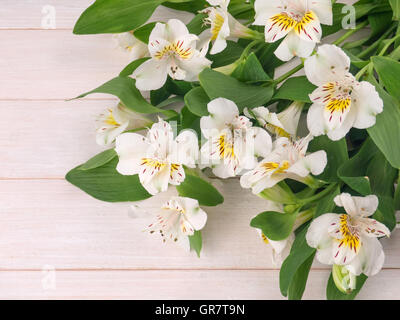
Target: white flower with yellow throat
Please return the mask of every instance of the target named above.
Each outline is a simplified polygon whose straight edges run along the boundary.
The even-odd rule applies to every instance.
[[[333,21],[332,7],[331,0],[255,0],[255,20],[253,24],[258,25],[265,26],[265,41],[272,43],[284,38],[274,54],[281,60],[287,61],[296,56],[305,58],[311,55],[316,43],[320,42],[322,35],[321,24],[332,25]]]
[[[178,185],[182,183],[185,179],[184,165],[191,168],[195,168],[198,155],[198,142],[197,135],[193,132],[189,130],[182,131],[175,139],[171,125],[160,119],[159,122],[154,124],[148,131],[147,136],[143,136],[135,133],[125,133],[117,137],[115,149],[119,157],[119,161],[116,168],[119,173],[123,175],[134,175],[138,174],[140,182],[147,191],[153,195],[167,190],[169,184]]]
[[[317,249],[316,257],[321,263],[328,264],[333,264],[346,267],[353,275],[359,275],[363,273],[368,276],[372,276],[378,273],[382,268],[384,261],[384,252],[378,238],[386,236],[390,236],[390,230],[383,224],[369,217],[378,209],[378,198],[374,195],[363,197],[352,196],[347,193],[343,193],[335,197],[334,201],[338,207],[344,207],[346,213],[341,214],[331,213],[324,214],[313,220],[307,232],[306,239],[309,246]]]
[[[205,58],[206,52],[197,50],[196,46],[199,39],[196,35],[190,34],[184,23],[176,19],[170,19],[167,24],[161,23],[157,23],[150,34],[148,47],[151,58],[139,66],[134,72],[132,76],[136,79],[136,87],[140,90],[156,90],[162,87],[166,82],[168,75],[173,79],[177,80],[194,81],[198,79],[198,74],[205,68],[211,66],[211,61]]]
[[[325,134],[332,140],[340,140],[349,132],[352,127],[359,129],[365,129],[373,126],[376,122],[376,115],[383,111],[383,102],[373,85],[365,81],[359,82],[355,78],[349,71],[350,65],[350,59],[339,47],[332,45],[323,45],[318,48],[317,54],[310,57],[305,61],[305,72],[309,81],[319,87],[309,96],[313,104],[308,111],[307,120],[308,128],[313,136],[319,136]]]

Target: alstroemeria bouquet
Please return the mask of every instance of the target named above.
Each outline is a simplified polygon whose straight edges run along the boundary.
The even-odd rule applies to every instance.
[[[179,195],[160,205],[160,212],[148,213],[150,223],[142,228],[166,241],[172,241],[200,255],[202,245],[201,230],[207,222],[206,207],[220,205],[224,198],[212,184],[214,180],[238,177],[237,183],[267,201],[265,206],[276,210],[259,213],[249,224],[259,232],[260,238],[272,247],[274,260],[280,265],[280,287],[282,294],[290,299],[302,298],[313,259],[333,267],[327,287],[327,298],[332,299],[353,299],[369,276],[377,275],[385,262],[380,238],[389,237],[396,225],[395,211],[400,209],[399,167],[400,163],[400,0],[361,0],[350,7],[327,0],[98,0],[81,15],[74,29],[75,34],[114,33],[118,45],[131,56],[133,61],[115,78],[78,98],[94,93],[107,93],[121,100],[98,117],[97,143],[109,148],[67,174],[67,180],[95,198],[108,202],[141,201],[174,187]],[[158,5],[193,13],[193,19],[186,25],[178,19],[147,23]],[[275,70],[293,58],[298,62],[295,68],[278,77]],[[337,33],[334,42],[322,41],[323,37]],[[293,76],[304,68],[305,76]],[[342,31],[353,19],[355,25]],[[350,35],[361,34],[352,41]]]

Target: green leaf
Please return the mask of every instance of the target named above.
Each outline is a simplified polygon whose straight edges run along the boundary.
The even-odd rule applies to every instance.
[[[216,206],[223,203],[224,199],[217,189],[208,182],[199,177],[192,174],[186,169],[186,177],[183,183],[176,187],[177,190],[180,196],[187,197],[198,200],[200,205],[205,206]]]
[[[375,86],[384,104],[384,109],[382,113],[377,116],[375,126],[367,129],[368,133],[376,145],[385,156],[385,157],[393,167],[399,169],[400,167],[400,125],[399,127],[400,119],[400,102],[386,93],[383,89],[375,80],[371,75],[367,80]]]
[[[329,300],[354,300],[354,299],[357,295],[361,289],[368,277],[363,274],[357,277],[356,284],[356,289],[351,292],[353,293],[347,294],[343,293],[337,289],[333,279],[332,272],[331,274],[328,281],[326,293],[328,301]]]
[[[392,167],[381,152],[377,151],[372,158],[367,168],[366,173],[370,180],[371,188],[374,194],[392,197],[394,193],[394,184],[397,177],[397,170]]]
[[[337,170],[342,164],[348,160],[348,157],[346,140],[344,139],[337,141],[332,141],[325,135],[314,138],[310,143],[309,150],[311,152],[316,152],[320,150],[325,150],[327,154],[328,160],[327,165],[323,173],[316,178],[329,182],[335,182],[340,181],[337,175]]]
[[[378,150],[374,144],[371,139],[365,141],[362,147],[356,155],[342,164],[339,169],[338,174],[341,179],[354,190],[363,195],[368,195],[372,193],[370,184],[369,179],[366,175],[366,171],[369,164],[371,160]]]
[[[147,44],[148,44],[150,35],[152,31],[156,24],[156,22],[152,22],[137,28],[134,32],[134,36],[139,40]]]
[[[394,206],[396,211],[400,210],[400,184],[398,184],[396,188],[394,200]]]
[[[199,11],[206,8],[207,7],[209,7],[209,3],[208,3],[204,0],[196,0],[182,1],[176,0],[178,1],[172,1],[170,0],[170,1],[163,3],[163,6],[177,10],[190,12],[195,14]]]
[[[84,11],[78,20],[74,28],[74,34],[88,34],[111,33],[120,33],[133,30],[144,24],[151,16],[156,8],[166,0],[98,0]],[[189,0],[172,0],[168,1],[177,3],[191,1]]]
[[[123,69],[119,75],[121,77],[127,77],[131,75],[140,65],[149,59],[151,58],[147,57],[144,57],[146,58],[141,58],[134,61],[129,64]]]
[[[212,68],[216,68],[228,65],[235,62],[236,61],[240,58],[244,48],[237,43],[238,42],[231,41],[227,41],[227,45],[226,49],[221,52],[217,54],[212,55],[208,54],[207,57],[209,60],[213,61],[212,66]]]
[[[252,52],[248,57],[244,59],[234,71],[231,75],[242,82],[263,82],[272,80],[264,70],[256,55]]]
[[[291,300],[301,300],[302,297],[305,290],[306,285],[308,278],[309,273],[315,256],[315,253],[308,258],[306,260],[297,270],[295,274],[289,287],[288,294],[288,299]]]
[[[210,101],[210,99],[202,87],[198,87],[194,88],[186,94],[184,98],[186,106],[187,106],[191,113],[201,117],[202,116],[207,116],[209,113],[207,107],[207,106]]]
[[[267,211],[259,214],[251,220],[250,226],[256,228],[261,229],[265,236],[270,239],[274,241],[283,240],[289,237],[290,233],[292,232],[293,228],[298,212],[290,213],[284,213],[271,211]]]
[[[306,76],[300,76],[298,77],[293,77],[288,79],[277,91],[273,98],[275,100],[285,99],[286,100],[299,101],[307,103],[311,103],[309,96],[317,87],[309,82]]]
[[[389,0],[389,2],[393,10],[393,19],[396,20],[400,20],[400,0]]]
[[[193,235],[191,236],[189,236],[190,248],[190,249],[195,251],[196,252],[198,257],[200,257],[200,253],[202,248],[202,236],[201,231],[195,231]]]
[[[207,16],[207,15],[203,13],[198,13],[187,25],[187,27],[189,31],[189,33],[198,35],[202,32],[207,29],[207,27],[204,22],[204,20]]]
[[[117,154],[114,149],[110,149],[105,151],[104,151],[90,159],[86,163],[81,166],[80,167],[81,170],[89,170],[100,167],[109,162],[117,156]]]
[[[200,121],[200,117],[190,112],[190,110],[185,106],[181,111],[180,116],[181,114],[181,129],[191,129],[195,131],[196,131],[198,137],[201,137]]]
[[[335,207],[334,198],[338,195],[339,195],[341,191],[339,186],[337,186],[333,191],[333,192],[327,195],[320,200],[317,203],[314,215],[314,219],[326,213],[331,213]]]
[[[384,57],[372,57],[373,62],[375,70],[376,70],[383,85],[389,93],[400,101],[400,84],[399,80],[400,68],[400,63],[390,58]]]
[[[130,176],[120,175],[115,169],[118,162],[118,158],[115,158],[100,167],[89,170],[82,170],[82,166],[79,166],[70,171],[66,176],[66,180],[90,195],[95,198],[103,201],[112,202],[139,201],[152,197],[142,186],[137,175]]]
[[[99,87],[89,92],[83,94],[74,99],[82,98],[90,94],[97,93],[101,93],[110,94],[118,97],[125,106],[135,112],[147,114],[162,113],[169,117],[174,115],[177,113],[171,110],[165,110],[155,107],[147,102],[143,97],[140,92],[135,86],[135,80],[131,78],[127,77],[122,77],[120,76],[113,79]]]
[[[297,271],[306,263],[308,259],[316,253],[316,249],[309,247],[306,240],[306,235],[309,225],[309,224],[303,226],[301,230],[297,234],[290,253],[283,263],[280,270],[280,289],[283,296],[287,296],[290,290],[291,285],[293,281],[302,282],[296,275]],[[297,298],[300,292],[302,294],[301,290],[293,290],[296,288],[301,289],[301,283],[297,284],[293,284],[292,290],[292,294],[296,295],[297,291]],[[304,284],[305,287],[305,281]]]
[[[234,101],[237,105],[241,113],[245,107],[250,108],[261,106],[271,100],[273,94],[273,90],[272,86],[265,87],[249,85],[241,82],[234,78],[210,69],[204,69],[199,76],[200,82],[204,90],[211,99],[222,97]]]

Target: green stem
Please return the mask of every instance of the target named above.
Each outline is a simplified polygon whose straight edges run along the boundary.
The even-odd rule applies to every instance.
[[[391,45],[398,39],[400,38],[400,35],[398,35],[396,36],[390,40],[389,41],[380,52],[379,55],[379,56],[383,56]]]
[[[341,37],[339,38],[331,44],[338,45],[339,45],[351,36],[369,24],[369,21],[367,20],[357,25],[355,29],[352,29],[347,32]]]
[[[252,48],[259,44],[262,41],[260,40],[253,40],[244,50],[241,55],[239,59],[240,61],[244,59],[246,57],[247,57],[250,52]]]
[[[304,62],[302,62],[302,63],[286,73],[275,80],[274,81],[275,84],[278,84],[284,81],[297,72],[301,70],[304,66]]]
[[[377,48],[379,47],[380,43],[384,40],[393,32],[396,27],[395,25],[392,25],[380,38],[369,47],[356,56],[361,59],[367,56],[371,53]]]
[[[317,201],[324,197],[331,192],[337,187],[337,186],[336,182],[335,184],[332,184],[326,188],[326,189],[315,195],[311,197],[304,199],[299,200],[302,205]]]

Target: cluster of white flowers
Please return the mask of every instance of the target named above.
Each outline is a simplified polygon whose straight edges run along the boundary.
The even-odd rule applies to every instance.
[[[239,176],[241,186],[252,190],[253,194],[259,194],[286,179],[296,180],[306,184],[322,173],[327,165],[326,151],[306,152],[313,137],[325,134],[332,140],[343,139],[352,127],[362,129],[369,128],[375,124],[377,114],[383,111],[383,103],[374,87],[366,82],[359,82],[350,72],[350,59],[341,49],[333,45],[321,45],[313,55],[314,47],[320,42],[322,34],[321,24],[332,25],[332,8],[330,0],[309,1],[305,0],[255,0],[255,24],[265,26],[265,42],[274,42],[285,38],[280,44],[275,53],[280,60],[287,61],[296,56],[304,58],[305,73],[309,81],[318,87],[310,96],[312,103],[307,115],[308,136],[300,138],[296,135],[300,116],[306,104],[301,102],[294,102],[281,113],[273,113],[268,107],[245,108],[242,115],[234,102],[224,98],[217,98],[208,103],[208,116],[203,116],[200,120],[201,133],[205,140],[200,143],[196,134],[190,130],[181,131],[179,135],[174,134],[173,126],[160,118],[156,124],[150,119],[129,110],[121,104],[101,116],[97,139],[98,143],[104,145],[115,143],[119,160],[117,171],[123,175],[138,175],[142,185],[152,195],[166,191],[169,185],[180,185],[185,179],[184,167],[201,169],[210,168],[214,175],[222,179]],[[132,76],[136,81],[136,87],[141,90],[155,90],[162,87],[169,76],[175,80],[196,81],[200,72],[213,64],[206,56],[211,45],[210,55],[223,51],[227,45],[227,39],[250,38],[255,36],[254,31],[242,25],[228,13],[229,0],[207,0],[211,6],[201,12],[208,14],[205,23],[211,27],[198,36],[191,34],[181,21],[173,19],[165,23],[157,23],[150,35],[148,46],[144,45],[130,33],[118,36],[119,45],[136,58],[145,57],[149,58],[135,70]],[[363,198],[342,194],[335,198],[335,203],[345,208],[347,214],[324,214],[313,221],[307,233],[307,241],[310,246],[318,249],[317,258],[322,263],[343,266],[354,275],[362,273],[373,275],[381,269],[384,255],[377,237],[388,236],[390,232],[385,226],[368,217],[376,211],[378,203],[377,196]],[[189,198],[174,197],[163,206],[154,223],[148,225],[148,231],[160,233],[164,239],[171,239],[189,249],[188,237],[204,227],[207,217],[197,201]],[[281,260],[289,253],[295,234],[282,241],[271,241],[260,231],[263,240],[273,246],[276,260]],[[139,128],[144,129],[149,128],[146,135],[126,131]],[[275,211],[284,212],[282,206]]]

